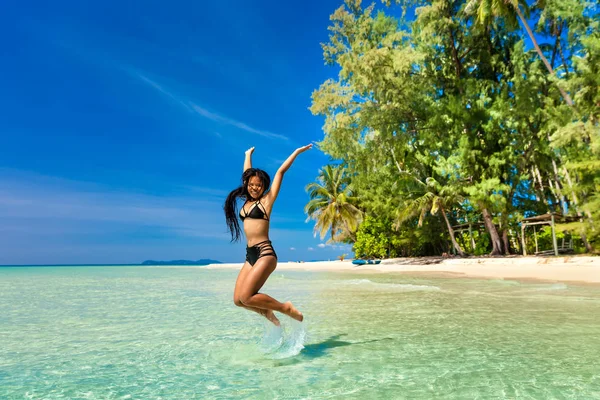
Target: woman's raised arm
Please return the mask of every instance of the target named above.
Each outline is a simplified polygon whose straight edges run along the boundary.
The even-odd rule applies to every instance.
[[[245,154],[245,158],[243,171],[244,173],[247,169],[252,168],[252,154],[255,148],[253,147],[252,147],[246,151]]]
[[[297,149],[284,161],[276,173],[272,182],[270,191],[268,192],[267,197],[270,204],[273,204],[278,195],[283,177],[285,173],[291,166],[298,155],[312,148],[312,144],[307,145]]]

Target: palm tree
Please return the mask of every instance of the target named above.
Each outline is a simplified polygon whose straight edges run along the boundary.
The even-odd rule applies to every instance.
[[[316,182],[311,183],[305,186],[311,200],[304,208],[308,216],[307,221],[312,220],[316,221],[314,230],[315,234],[319,233],[322,240],[330,230],[331,234],[331,241],[338,242],[348,239],[355,241],[355,233],[362,219],[362,212],[353,205],[356,201],[349,186],[350,179],[345,173],[343,165],[327,165],[320,172]]]
[[[419,186],[416,192],[412,192],[418,197],[407,200],[399,211],[395,225],[397,227],[408,219],[413,217],[419,215],[418,227],[421,227],[427,211],[434,215],[440,212],[445,222],[454,248],[459,255],[463,257],[467,255],[461,248],[456,240],[453,228],[449,221],[446,210],[454,204],[461,200],[460,196],[453,192],[450,186],[442,187],[434,178],[428,177],[425,182],[415,179]]]
[[[466,14],[477,13],[477,23],[482,26],[487,26],[494,18],[503,18],[508,25],[515,27],[518,25],[517,18],[521,22],[528,34],[533,44],[536,51],[540,57],[550,74],[554,75],[554,70],[540,48],[534,35],[527,21],[526,17],[529,13],[529,7],[526,0],[469,0],[465,9]],[[574,106],[573,101],[568,93],[558,85],[559,91],[569,106]],[[520,7],[526,12],[524,14]]]

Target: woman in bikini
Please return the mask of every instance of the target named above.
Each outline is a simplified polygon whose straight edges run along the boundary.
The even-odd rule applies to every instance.
[[[247,241],[246,260],[238,276],[234,291],[234,304],[260,314],[277,326],[281,325],[273,311],[278,311],[299,321],[303,321],[303,315],[289,302],[282,303],[266,294],[258,292],[275,269],[277,264],[277,256],[268,235],[270,218],[273,205],[278,195],[283,177],[298,155],[312,148],[312,143],[294,151],[280,167],[274,177],[273,182],[269,190],[271,179],[266,172],[252,167],[252,156],[254,146],[245,152],[244,171],[242,177],[242,185],[230,193],[225,202],[224,208],[228,229],[232,236],[232,241],[238,241],[241,236],[241,230],[237,218],[237,198],[245,200],[238,215],[243,222],[244,231]]]

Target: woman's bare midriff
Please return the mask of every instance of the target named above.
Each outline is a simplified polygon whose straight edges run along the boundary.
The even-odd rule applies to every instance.
[[[251,247],[258,243],[262,242],[269,239],[268,233],[269,231],[269,220],[258,220],[254,219],[248,220],[248,219],[244,221],[244,230],[247,241],[247,246]]]

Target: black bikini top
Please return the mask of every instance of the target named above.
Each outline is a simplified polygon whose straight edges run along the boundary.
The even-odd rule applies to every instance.
[[[269,220],[269,218],[264,207],[260,202],[260,199],[254,203],[254,205],[250,207],[250,211],[246,212],[245,208],[242,206],[239,216],[243,222],[245,218],[256,219],[262,219]],[[243,210],[244,214],[241,214]]]

